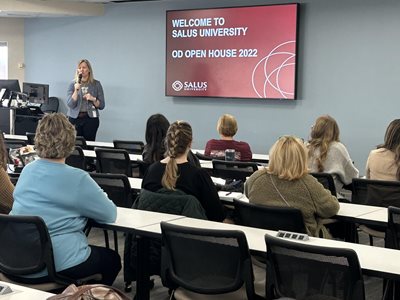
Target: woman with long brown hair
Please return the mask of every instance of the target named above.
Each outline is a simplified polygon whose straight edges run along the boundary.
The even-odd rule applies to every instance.
[[[340,141],[339,136],[340,133],[338,125],[335,119],[328,115],[318,117],[311,131],[311,138],[308,143],[308,149],[309,167],[312,172],[322,172],[332,174],[335,184],[337,192],[341,192],[343,185],[347,185],[352,182],[352,178],[355,178],[359,176],[359,171],[354,165],[346,148]]]
[[[384,143],[377,146],[377,149],[371,151],[368,158],[367,162],[366,173],[366,177],[370,179],[383,180],[392,180],[396,181],[400,180],[400,119],[396,119],[391,122],[387,128],[384,139]]]
[[[10,180],[10,179],[7,173],[7,169],[8,155],[5,147],[3,137],[3,135],[0,131],[0,213],[4,214],[8,214],[12,208],[13,202],[13,195],[14,187]]]

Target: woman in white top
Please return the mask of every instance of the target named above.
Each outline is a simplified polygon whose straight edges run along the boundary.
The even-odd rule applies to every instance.
[[[339,128],[335,120],[330,115],[325,115],[318,118],[312,128],[311,133],[311,138],[308,143],[309,167],[312,172],[322,172],[332,174],[337,192],[341,192],[343,185],[347,185],[351,183],[353,178],[359,177],[359,171],[354,165],[346,148],[339,140]]]
[[[400,180],[400,119],[394,119],[389,125],[386,131],[383,144],[377,146],[377,149],[371,151],[368,158],[367,162],[366,171],[366,176],[368,179],[381,180],[391,180],[396,181]]]

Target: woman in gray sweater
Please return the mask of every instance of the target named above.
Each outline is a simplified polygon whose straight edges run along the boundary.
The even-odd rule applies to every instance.
[[[332,174],[338,194],[342,191],[343,185],[347,185],[351,183],[353,178],[357,178],[359,175],[359,171],[354,165],[346,148],[339,140],[339,128],[335,119],[328,115],[318,117],[312,128],[311,133],[311,138],[308,143],[308,147],[309,167],[311,172],[323,172]]]
[[[293,207],[301,210],[308,234],[317,237],[330,237],[329,233],[322,223],[322,219],[334,216],[339,211],[339,201],[312,176],[308,174],[307,161],[307,151],[302,141],[293,136],[283,136],[272,147],[269,154],[270,159],[268,168],[257,171],[251,175],[245,184],[245,193],[251,203],[272,206]]]

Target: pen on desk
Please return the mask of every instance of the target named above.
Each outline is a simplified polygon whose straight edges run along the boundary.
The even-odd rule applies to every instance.
[[[232,192],[228,192],[225,196],[227,196],[231,194],[232,194]]]

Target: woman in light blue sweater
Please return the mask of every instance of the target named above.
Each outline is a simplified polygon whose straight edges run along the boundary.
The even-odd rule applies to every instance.
[[[117,212],[116,207],[103,191],[85,171],[65,165],[65,159],[74,149],[76,133],[73,126],[63,114],[51,114],[45,116],[39,123],[35,137],[35,144],[37,153],[41,159],[35,161],[27,165],[23,170],[14,193],[14,202],[11,214],[16,215],[37,215],[44,219],[49,231],[53,247],[56,271],[71,278],[80,278],[99,273],[103,274],[101,282],[111,286],[121,267],[121,262],[118,253],[110,249],[89,245],[83,230],[89,218],[99,222],[115,222]],[[48,274],[44,271],[31,275],[36,283]]]

